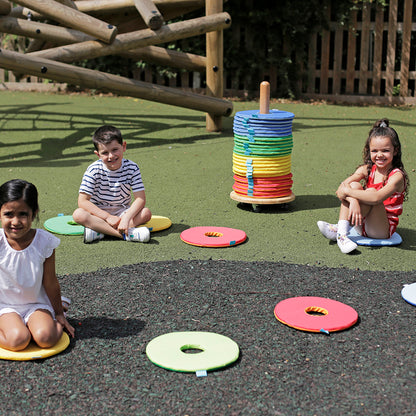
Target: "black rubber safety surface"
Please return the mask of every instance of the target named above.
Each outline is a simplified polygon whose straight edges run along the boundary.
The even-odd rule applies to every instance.
[[[378,272],[313,267],[270,262],[198,261],[177,261],[144,263],[83,274],[59,276],[63,294],[72,298],[69,319],[76,329],[76,337],[65,352],[45,360],[28,362],[0,361],[3,382],[0,397],[0,414],[15,415],[92,415],[397,415],[412,415],[416,410],[415,307],[402,300],[401,291],[403,284],[416,282],[416,272]],[[208,373],[206,377],[198,377],[193,373],[174,372],[156,366],[148,360],[145,351],[147,343],[155,337],[173,331],[208,331],[226,335],[238,343],[241,357],[229,367]],[[350,329],[329,334],[304,332],[289,327],[276,320],[272,311],[278,302],[289,297],[310,295],[330,298],[349,305],[358,311],[359,321]]]

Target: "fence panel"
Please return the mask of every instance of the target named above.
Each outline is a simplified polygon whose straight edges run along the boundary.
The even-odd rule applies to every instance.
[[[330,35],[324,30],[311,37],[308,53],[308,75],[302,79],[307,79],[308,85],[302,85],[302,91],[308,94],[359,95],[415,97],[416,72],[410,68],[416,64],[410,60],[416,56],[416,45],[412,43],[412,36],[416,37],[416,23],[412,23],[413,7],[413,0],[390,0],[389,5],[385,10],[379,5],[366,3],[358,10],[352,12],[349,28],[345,29],[335,22],[330,23]],[[334,57],[332,62],[327,62],[328,55]],[[343,55],[347,56],[344,63],[340,64]],[[330,42],[331,35],[335,40]],[[321,55],[316,56],[319,50]]]

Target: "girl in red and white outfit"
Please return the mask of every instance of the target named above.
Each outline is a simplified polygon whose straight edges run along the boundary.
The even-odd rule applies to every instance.
[[[409,185],[408,177],[401,159],[401,145],[396,131],[390,127],[388,119],[381,119],[375,123],[369,134],[363,150],[363,158],[364,164],[357,168],[355,173],[342,182],[336,193],[341,202],[338,224],[331,224],[318,220],[318,227],[324,236],[337,242],[342,253],[351,253],[358,246],[348,236],[351,227],[354,226],[360,229],[363,235],[373,238],[390,238],[395,231],[399,221],[398,217],[402,212],[403,202],[406,198]],[[365,186],[361,185],[360,181],[365,181]]]

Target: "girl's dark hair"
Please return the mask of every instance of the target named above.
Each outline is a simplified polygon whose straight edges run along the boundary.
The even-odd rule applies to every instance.
[[[403,172],[405,180],[405,200],[407,197],[409,185],[409,179],[407,173],[404,168],[402,157],[401,144],[397,133],[394,129],[389,126],[389,121],[386,117],[375,122],[371,130],[370,131],[363,150],[363,161],[367,166],[368,174],[370,174],[373,164],[371,160],[370,147],[370,143],[372,138],[377,137],[388,137],[390,140],[395,152],[392,162],[392,166],[388,174],[395,168],[399,168]]]
[[[14,179],[4,183],[0,187],[0,209],[6,203],[22,199],[31,209],[34,216],[38,213],[39,208],[38,203],[38,193],[36,188],[33,184],[21,179]]]
[[[98,152],[98,144],[108,144],[115,140],[122,145],[123,143],[123,139],[121,133],[119,129],[113,126],[109,125],[104,125],[98,128],[97,128],[92,137],[92,140],[95,148]]]

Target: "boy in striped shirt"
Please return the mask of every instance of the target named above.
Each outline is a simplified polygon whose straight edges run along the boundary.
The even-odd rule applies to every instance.
[[[126,147],[126,143],[123,139],[120,130],[113,126],[103,125],[96,130],[92,138],[95,149],[94,153],[100,158],[89,166],[83,176],[79,191],[78,207],[73,214],[74,221],[84,226],[84,243],[90,243],[101,239],[106,235],[121,238],[128,241],[148,242],[150,238],[150,230],[146,227],[136,227],[145,223],[151,219],[151,212],[145,205],[145,190],[142,180],[140,170],[137,164],[123,157]]]

